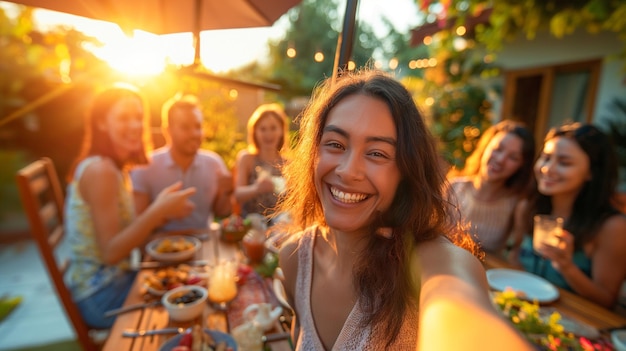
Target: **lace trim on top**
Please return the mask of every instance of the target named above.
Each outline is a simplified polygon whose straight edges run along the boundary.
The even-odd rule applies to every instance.
[[[311,309],[311,297],[313,257],[313,250],[318,227],[314,226],[301,233],[300,244],[298,250],[298,269],[295,302],[297,314],[300,321],[300,331],[295,351],[306,350],[325,350],[315,327]],[[393,344],[388,349],[382,339],[373,338],[371,329],[362,327],[363,315],[357,300],[332,348],[333,351],[354,350],[415,350],[417,344],[418,314],[416,310],[407,311],[400,333]],[[385,326],[377,326],[375,330],[376,334],[384,335],[386,331]]]

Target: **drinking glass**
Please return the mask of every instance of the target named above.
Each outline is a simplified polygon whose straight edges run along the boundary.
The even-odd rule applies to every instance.
[[[214,307],[221,310],[226,310],[228,307],[228,303],[236,297],[237,293],[237,286],[236,282],[237,276],[236,271],[237,263],[230,261],[222,261],[212,268],[208,285],[208,299],[214,303]]]
[[[533,246],[534,250],[541,254],[543,251],[544,246],[558,246],[560,241],[560,236],[563,225],[563,218],[557,217],[552,217],[548,215],[534,215]]]

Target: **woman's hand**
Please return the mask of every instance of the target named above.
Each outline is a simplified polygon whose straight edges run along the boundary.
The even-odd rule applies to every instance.
[[[154,206],[160,209],[159,212],[163,214],[163,219],[165,220],[183,218],[190,215],[193,211],[196,205],[188,198],[197,191],[195,187],[191,187],[181,190],[182,186],[182,182],[179,181],[167,187],[161,191],[155,200]]]
[[[258,178],[255,184],[256,185],[257,193],[259,194],[272,193],[274,190],[274,184],[270,177],[262,177]]]

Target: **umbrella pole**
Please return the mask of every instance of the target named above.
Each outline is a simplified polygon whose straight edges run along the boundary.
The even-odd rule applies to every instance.
[[[193,66],[197,66],[201,65],[200,46],[200,30],[202,10],[202,0],[195,0],[195,13],[194,24],[193,37],[194,53],[194,57]]]
[[[333,86],[340,70],[346,69],[347,65],[352,53],[353,44],[354,38],[355,26],[356,12],[358,4],[358,0],[348,0],[346,4],[346,11],[344,17],[344,22],[342,31],[338,37],[337,46],[332,77],[332,84]]]

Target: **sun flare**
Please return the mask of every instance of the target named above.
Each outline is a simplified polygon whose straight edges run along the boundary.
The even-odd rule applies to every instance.
[[[153,75],[161,73],[165,67],[165,54],[161,45],[159,45],[158,36],[138,31],[136,31],[132,37],[122,36],[113,41],[105,42],[103,47],[93,49],[94,54],[108,63],[113,68],[125,74],[138,75]]]

